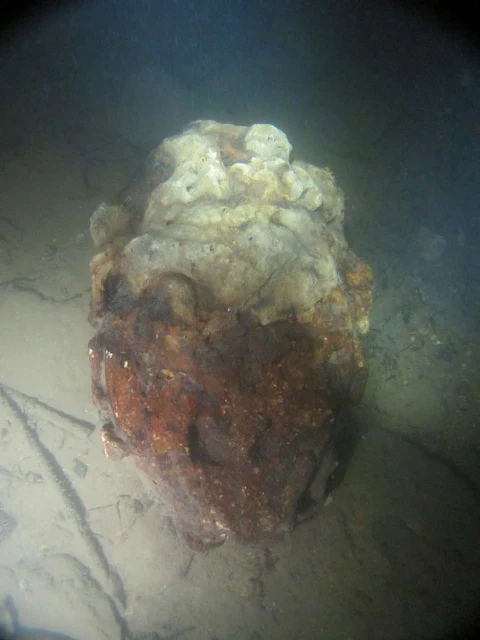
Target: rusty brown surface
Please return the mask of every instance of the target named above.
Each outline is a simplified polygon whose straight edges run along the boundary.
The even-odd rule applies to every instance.
[[[205,334],[205,313],[191,327],[155,319],[147,298],[139,300],[122,314],[106,313],[101,330],[90,344],[94,396],[106,426],[102,435],[107,456],[118,457],[119,453],[135,456],[140,467],[159,483],[159,490],[175,509],[177,528],[188,545],[196,549],[219,545],[230,535],[245,543],[278,540],[294,526],[297,506],[323,459],[329,461],[338,403],[351,402],[350,388],[363,388],[367,370],[358,343],[348,326],[349,308],[357,304],[355,296],[338,290],[315,312],[308,325],[295,318],[262,326],[245,318],[213,335]],[[356,272],[347,276],[355,280],[356,290],[371,290],[368,270],[359,269],[356,262]]]

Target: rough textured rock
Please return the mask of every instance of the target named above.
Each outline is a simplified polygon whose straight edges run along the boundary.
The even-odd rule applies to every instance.
[[[165,140],[148,158],[143,169],[112,206],[102,204],[92,216],[91,229],[94,244],[103,250],[91,262],[92,282],[91,320],[98,330],[90,345],[94,400],[99,410],[105,453],[113,458],[131,454],[157,484],[159,493],[173,505],[177,530],[191,548],[202,549],[220,544],[229,536],[247,543],[275,541],[292,529],[315,475],[325,485],[335,465],[334,443],[346,413],[361,397],[367,374],[360,341],[367,331],[372,292],[372,271],[348,249],[343,234],[343,195],[328,170],[290,159],[291,147],[284,133],[269,124],[242,127],[198,120],[181,135]]]

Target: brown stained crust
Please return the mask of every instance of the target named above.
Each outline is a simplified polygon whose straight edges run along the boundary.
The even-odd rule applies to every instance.
[[[132,310],[121,318],[107,319],[111,326],[91,343],[94,396],[98,406],[110,408],[110,419],[123,435],[125,443],[116,436],[106,439],[106,452],[128,450],[147,473],[161,484],[176,513],[177,529],[186,543],[194,549],[216,546],[230,536],[246,543],[277,540],[294,527],[298,502],[321,467],[327,444],[333,436],[337,403],[347,398],[349,385],[358,380],[363,388],[366,370],[356,362],[354,341],[342,338],[342,390],[337,386],[338,367],[330,367],[329,355],[339,346],[334,338],[319,360],[317,350],[318,337],[306,326],[293,319],[263,326],[245,321],[211,336],[203,335],[203,323],[189,328],[152,321],[144,310]]]

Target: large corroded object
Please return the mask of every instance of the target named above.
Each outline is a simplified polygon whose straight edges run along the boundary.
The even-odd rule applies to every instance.
[[[92,285],[91,319],[97,331],[90,344],[94,399],[99,411],[105,452],[109,457],[132,455],[155,483],[161,497],[171,505],[176,529],[190,548],[203,549],[220,544],[229,536],[246,543],[276,541],[291,529],[316,477],[316,498],[320,496],[335,465],[334,445],[346,413],[361,397],[367,375],[360,339],[367,332],[372,293],[372,271],[348,249],[343,233],[344,198],[330,171],[291,159],[291,146],[283,132],[268,124],[243,127],[198,120],[180,135],[165,140],[148,158],[142,170],[112,206],[101,205],[91,217],[92,239],[100,251],[91,261]]]

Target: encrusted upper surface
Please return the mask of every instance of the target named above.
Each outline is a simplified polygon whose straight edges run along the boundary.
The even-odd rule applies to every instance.
[[[175,273],[191,282],[197,297],[208,291],[209,304],[226,313],[249,310],[264,324],[307,311],[338,286],[337,263],[346,247],[343,235],[343,193],[336,187],[329,171],[309,164],[290,160],[291,146],[285,134],[273,126],[264,124],[242,127],[198,120],[180,135],[165,140],[152,154],[151,161],[166,178],[155,187],[150,195],[139,235],[125,247],[124,264],[133,291],[137,294],[156,286],[165,275]]]

